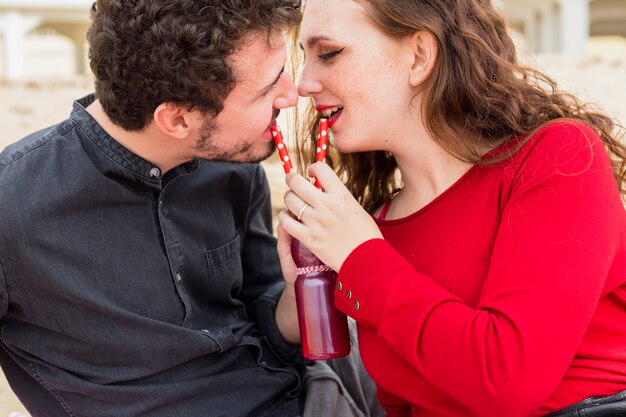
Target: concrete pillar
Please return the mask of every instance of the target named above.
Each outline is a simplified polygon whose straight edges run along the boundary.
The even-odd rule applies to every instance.
[[[542,6],[540,10],[540,39],[537,51],[544,53],[552,53],[556,51],[555,42],[555,35],[554,20],[555,10],[552,1],[546,1]]]
[[[87,74],[87,67],[86,62],[87,54],[85,48],[86,38],[86,34],[88,27],[86,24],[47,24],[46,26],[67,37],[72,41],[74,53],[75,70],[77,74]]]
[[[561,0],[561,47],[563,53],[573,55],[583,55],[586,51],[586,47],[589,35],[589,0]]]
[[[536,51],[538,48],[537,23],[537,18],[535,14],[532,9],[525,13],[523,20],[524,35],[527,45],[529,45],[530,49]]]
[[[562,52],[562,38],[561,34],[562,30],[561,11],[561,6],[559,2],[554,2],[552,6],[553,8],[553,12],[551,18],[552,25],[553,43],[553,52]]]
[[[4,17],[3,32],[3,40],[4,44],[3,51],[4,77],[9,80],[21,79],[24,75],[24,58],[23,54],[24,48],[24,38],[26,34],[38,26],[41,22],[41,18],[33,16],[29,16],[16,12],[7,12]]]
[[[86,64],[85,41],[84,37],[81,36],[72,38],[74,50],[75,64],[75,69],[77,74],[86,74]]]

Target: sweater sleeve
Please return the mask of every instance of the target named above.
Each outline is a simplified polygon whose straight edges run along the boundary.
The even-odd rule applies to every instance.
[[[616,253],[621,250],[623,209],[603,144],[591,129],[576,123],[548,127],[541,132],[512,178],[510,196],[501,210],[501,222],[478,306],[470,307],[427,276],[417,271],[383,239],[366,241],[352,252],[342,266],[338,278],[341,283],[335,295],[338,308],[356,319],[359,324],[371,328],[416,371],[432,384],[478,415],[485,416],[526,416],[537,410],[550,396],[567,370],[602,295],[607,274]]]
[[[405,401],[401,400],[378,387],[376,394],[378,400],[385,410],[385,417],[412,417],[411,405]]]

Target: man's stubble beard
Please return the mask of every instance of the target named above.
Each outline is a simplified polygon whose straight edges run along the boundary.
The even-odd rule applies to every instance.
[[[258,163],[270,157],[276,150],[276,144],[272,141],[269,142],[267,151],[259,155],[253,154],[253,144],[242,138],[233,149],[224,149],[219,146],[213,137],[217,131],[217,127],[213,118],[206,117],[199,132],[199,137],[194,147],[200,157],[204,159],[229,162],[250,163]]]

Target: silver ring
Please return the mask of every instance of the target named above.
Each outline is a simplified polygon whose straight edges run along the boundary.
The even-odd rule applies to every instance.
[[[305,203],[299,211],[296,217],[298,218],[296,219],[300,221],[302,216],[305,211],[310,205],[307,203]]]

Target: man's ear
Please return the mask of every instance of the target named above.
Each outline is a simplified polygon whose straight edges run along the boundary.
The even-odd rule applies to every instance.
[[[153,117],[155,125],[161,132],[168,136],[182,139],[189,135],[194,128],[197,121],[193,112],[180,105],[172,103],[162,103],[155,109]]]
[[[418,87],[424,83],[431,75],[438,55],[438,44],[436,38],[432,33],[424,31],[418,31],[409,37],[408,41],[408,45],[412,58],[412,63],[409,75],[409,82],[411,86]]]

